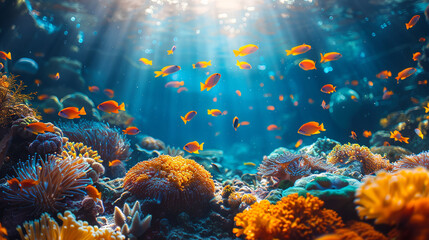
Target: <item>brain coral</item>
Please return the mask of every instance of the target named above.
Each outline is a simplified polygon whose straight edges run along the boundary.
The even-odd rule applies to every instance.
[[[352,144],[348,144],[340,145],[335,146],[333,150],[329,154],[327,158],[327,162],[333,164],[342,163],[346,164],[354,161],[358,161],[362,163],[363,173],[366,174],[371,174],[382,169],[391,169],[392,167],[388,160],[384,159],[381,155],[377,154],[373,154],[367,147],[356,144]]]
[[[61,152],[62,144],[63,141],[61,137],[53,133],[48,132],[43,134],[38,134],[36,138],[29,146],[29,152],[32,154],[36,153],[42,156],[44,156],[47,154],[52,154],[59,153]]]
[[[234,219],[237,227],[233,229],[233,233],[238,237],[246,234],[246,239],[270,240],[275,239],[312,239],[316,236],[336,229],[344,226],[342,220],[335,211],[323,208],[323,201],[308,194],[306,198],[297,196],[299,194],[292,194],[283,198],[275,204],[270,204],[268,200],[263,200],[252,205],[250,209],[236,215]]]
[[[427,169],[429,169],[429,151],[425,151],[427,152],[421,152],[421,153],[417,155],[413,155],[415,154],[405,156],[401,159],[399,161],[395,162],[395,168],[411,168],[420,167],[418,166],[424,167]]]
[[[214,196],[215,187],[211,174],[200,165],[193,160],[184,158],[180,156],[173,157],[166,155],[162,155],[147,161],[143,161],[137,164],[128,171],[124,179],[124,188],[140,199],[153,199],[160,200],[161,207],[170,213],[174,213],[189,210],[195,210],[200,207],[205,206]]]

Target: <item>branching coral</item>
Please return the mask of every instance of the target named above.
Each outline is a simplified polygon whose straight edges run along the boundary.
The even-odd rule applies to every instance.
[[[189,210],[195,210],[206,205],[213,196],[215,187],[211,174],[200,165],[191,159],[186,159],[180,156],[172,157],[165,154],[147,161],[143,161],[137,164],[128,171],[124,179],[124,188],[140,199],[159,199],[162,207],[168,212],[177,212]]]
[[[58,160],[51,155],[45,160],[41,160],[38,164],[35,158],[20,164],[16,171],[18,180],[31,179],[39,181],[37,185],[19,190],[14,189],[8,184],[2,186],[1,197],[2,201],[4,201],[14,209],[19,208],[21,213],[26,213],[34,216],[46,212],[55,213],[65,209],[67,205],[67,201],[86,194],[84,190],[87,184],[91,184],[91,180],[85,177],[89,167],[86,162],[77,163],[78,159],[67,158],[62,160]]]
[[[268,200],[263,200],[252,205],[250,209],[236,215],[235,220],[237,228],[233,228],[233,232],[238,237],[246,234],[246,239],[256,239],[261,240],[270,239],[311,239],[315,236],[340,228],[344,226],[342,220],[335,211],[323,208],[323,201],[307,193],[307,198],[302,197],[298,197],[298,194],[293,194],[283,198],[275,204],[270,204]]]
[[[402,168],[411,168],[420,167],[418,166],[424,167],[427,169],[429,169],[429,151],[425,151],[427,152],[421,152],[420,154],[414,155],[415,154],[405,156],[394,164],[396,169],[397,168],[399,169]]]
[[[383,169],[387,170],[392,169],[392,165],[390,164],[388,160],[384,159],[381,155],[377,154],[373,154],[367,147],[356,144],[352,144],[348,144],[340,145],[335,146],[333,150],[330,153],[327,158],[327,162],[333,164],[342,163],[346,164],[354,161],[358,161],[362,163],[363,173],[366,174],[371,174]]]
[[[122,234],[109,228],[100,228],[97,226],[91,226],[86,222],[80,220],[76,220],[74,215],[69,211],[65,211],[64,216],[59,213],[57,216],[63,222],[61,228],[60,225],[45,212],[39,219],[24,223],[22,227],[18,225],[17,229],[22,240],[35,240],[33,239],[42,240],[92,240],[124,240],[125,238]]]
[[[140,210],[140,204],[137,200],[131,210],[130,207],[126,202],[122,210],[115,206],[114,215],[115,226],[116,225],[121,228],[121,232],[129,239],[133,240],[143,235],[143,233],[150,228],[152,217],[151,215],[147,215],[146,217],[142,219],[143,215]]]

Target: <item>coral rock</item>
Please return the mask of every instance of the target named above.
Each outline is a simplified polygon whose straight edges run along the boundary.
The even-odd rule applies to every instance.
[[[29,146],[29,152],[32,154],[36,153],[42,156],[44,156],[48,154],[54,154],[59,153],[62,151],[62,147],[63,139],[59,136],[53,133],[48,132],[43,134],[38,134],[36,138]]]

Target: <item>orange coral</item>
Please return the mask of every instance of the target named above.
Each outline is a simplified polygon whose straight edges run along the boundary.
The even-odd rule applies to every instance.
[[[172,157],[165,154],[147,161],[143,161],[137,164],[128,171],[124,179],[124,188],[140,199],[147,199],[145,198],[157,199],[161,201],[161,205],[167,212],[176,212],[188,210],[195,210],[199,207],[206,205],[214,196],[215,187],[210,173],[204,169],[204,167],[192,160],[184,158],[180,156]]]
[[[348,144],[340,145],[335,146],[333,150],[329,154],[327,157],[327,162],[332,164],[343,163],[347,164],[352,161],[359,161],[362,163],[363,169],[364,174],[371,174],[378,171],[382,169],[386,169],[388,170],[392,169],[392,165],[384,158],[378,154],[373,154],[367,147],[356,144],[352,144]]]
[[[247,205],[251,205],[255,203],[257,201],[256,197],[250,194],[244,194],[241,199],[241,201],[246,203]]]
[[[233,229],[233,233],[238,237],[246,234],[246,239],[257,239],[261,240],[270,239],[311,239],[315,236],[340,228],[344,226],[342,220],[335,211],[323,208],[323,201],[307,193],[307,197],[299,197],[298,194],[292,194],[283,198],[275,204],[270,204],[268,200],[263,200],[252,205],[250,209],[236,215],[234,219],[237,227]]]

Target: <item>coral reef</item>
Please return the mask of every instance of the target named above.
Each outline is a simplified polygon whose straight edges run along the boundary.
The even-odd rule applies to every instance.
[[[395,168],[397,169],[404,168],[408,168],[423,167],[427,169],[429,169],[429,151],[425,151],[427,152],[420,152],[422,153],[416,155],[414,154],[405,156],[394,164]]]
[[[134,240],[141,236],[150,228],[152,217],[150,214],[143,218],[143,214],[141,213],[139,201],[135,201],[132,210],[128,204],[129,203],[125,203],[123,210],[115,206],[114,217],[115,225],[121,228],[121,233],[129,239]]]
[[[250,209],[236,215],[234,219],[237,227],[233,229],[233,233],[238,237],[245,235],[247,239],[258,239],[262,240],[267,239],[310,239],[321,234],[343,227],[344,225],[341,218],[332,210],[323,208],[323,201],[307,193],[307,197],[299,197],[298,194],[293,194],[283,198],[275,204],[271,204],[266,200],[253,204]]]
[[[354,161],[359,161],[362,165],[362,172],[367,175],[367,174],[371,174],[383,169],[392,169],[392,165],[390,164],[388,160],[384,159],[381,155],[377,154],[373,154],[367,147],[348,143],[350,144],[339,145],[335,146],[327,158],[327,162],[333,164],[346,165]]]
[[[316,239],[317,240],[387,240],[388,238],[381,233],[377,231],[370,225],[368,223],[356,221],[348,221],[345,228],[336,229],[333,234],[325,235]]]
[[[164,150],[165,148],[165,144],[161,140],[153,138],[154,137],[147,136],[143,138],[142,139],[140,142],[141,147],[147,150]]]
[[[127,113],[123,111],[121,111],[117,114],[114,114],[104,113],[101,118],[101,120],[109,123],[110,125],[120,127],[118,128],[125,129],[131,125],[134,119],[132,116]]]
[[[74,215],[70,211],[66,211],[63,216],[62,214],[58,213],[57,217],[62,221],[62,225],[60,228],[59,224],[46,213],[43,214],[39,219],[24,223],[22,227],[18,226],[18,231],[22,240],[42,239],[49,240],[57,240],[59,239],[64,240],[68,239],[91,240],[123,240],[126,238],[122,234],[109,228],[100,228],[97,226],[90,226],[87,222],[77,221]]]
[[[303,154],[307,154],[314,157],[319,157],[326,158],[329,153],[335,146],[340,144],[340,143],[334,140],[325,137],[323,138],[319,138],[312,144],[311,145],[302,147],[299,151],[299,152]]]
[[[182,211],[187,211],[192,212],[203,209],[214,195],[215,186],[210,173],[206,171],[203,167],[194,161],[180,156],[173,157],[166,155],[162,155],[158,157],[147,161],[143,161],[137,164],[128,171],[124,179],[124,189],[131,192],[135,196],[140,199],[152,199],[159,200],[161,208],[168,213],[176,213]]]
[[[84,218],[87,221],[91,224],[97,224],[97,216],[104,213],[105,209],[104,208],[103,201],[100,199],[95,199],[91,197],[87,196],[85,196],[81,203],[81,208],[79,212]]]
[[[383,156],[385,158],[389,159],[390,162],[394,162],[398,160],[403,157],[403,156],[412,154],[413,153],[408,150],[399,146],[380,146],[378,147],[373,147],[369,150],[375,154],[379,154]]]
[[[46,133],[37,135],[36,139],[29,145],[29,151],[32,155],[36,153],[42,156],[44,156],[48,154],[53,154],[60,153],[62,150],[63,139],[59,136],[53,133],[48,132]]]

